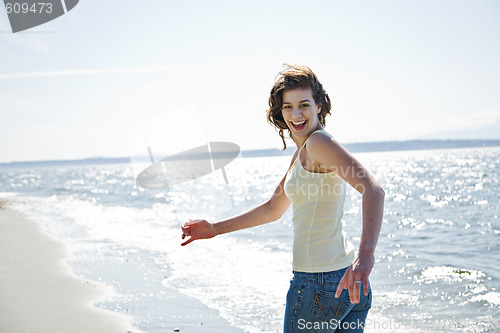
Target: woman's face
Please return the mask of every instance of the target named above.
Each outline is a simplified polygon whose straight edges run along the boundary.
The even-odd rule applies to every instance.
[[[314,131],[322,128],[317,114],[321,111],[321,107],[316,105],[312,95],[312,91],[311,88],[297,88],[297,89],[285,91],[283,94],[283,102],[281,111],[286,124],[290,130],[294,139],[306,138]]]

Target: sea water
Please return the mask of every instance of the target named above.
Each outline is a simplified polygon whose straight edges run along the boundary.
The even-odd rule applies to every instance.
[[[74,271],[82,277],[101,281],[114,287],[118,294],[97,306],[132,315],[138,327],[148,332],[171,332],[173,323],[194,321],[193,325],[204,325],[193,312],[209,311],[211,315],[225,320],[238,332],[281,332],[286,293],[291,275],[292,222],[290,209],[276,222],[200,241],[181,247],[181,224],[190,219],[203,218],[216,221],[249,209],[269,198],[288,168],[291,156],[282,157],[240,158],[226,168],[229,184],[225,183],[220,170],[196,180],[154,192],[142,190],[135,185],[135,176],[148,165],[126,164],[0,168],[0,197],[7,197],[12,207],[38,220],[49,234],[65,241],[73,255],[70,263]],[[354,154],[377,179],[386,192],[383,224],[376,252],[376,264],[370,277],[373,290],[373,305],[366,324],[366,332],[500,332],[500,225],[498,217],[500,210],[500,147],[462,149],[363,153]],[[348,187],[343,222],[349,240],[356,246],[359,242],[362,224],[361,194]]]

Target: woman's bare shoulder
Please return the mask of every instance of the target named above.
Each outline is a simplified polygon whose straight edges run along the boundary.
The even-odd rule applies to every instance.
[[[333,148],[336,146],[341,146],[339,142],[335,140],[333,136],[324,130],[318,130],[310,135],[307,142],[307,146],[308,150],[312,149],[325,148],[325,146],[330,146],[328,147]]]
[[[345,148],[329,133],[323,130],[315,132],[309,137],[307,145],[307,150],[312,156],[319,157],[320,159],[326,155],[330,155],[337,156],[342,155],[349,154]]]

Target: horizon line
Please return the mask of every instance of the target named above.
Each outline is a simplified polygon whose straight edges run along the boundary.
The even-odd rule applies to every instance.
[[[446,149],[470,148],[493,147],[500,146],[500,138],[498,139],[423,139],[401,140],[362,142],[343,143],[342,146],[350,146],[351,152],[355,153],[370,152],[398,151],[421,150]],[[132,156],[95,156],[91,157],[68,159],[27,160],[21,161],[0,162],[0,167],[4,166],[26,164],[72,163],[83,162],[94,162],[107,160],[112,162],[112,160],[125,162],[125,160],[131,160]],[[245,152],[248,157],[258,157],[288,155],[296,148],[289,146],[284,150],[277,148],[261,148],[241,150],[242,156]],[[453,145],[417,146],[401,146],[401,144],[416,143],[416,142],[437,143],[483,143],[483,145]],[[366,149],[357,150],[351,146],[368,145],[382,145],[387,145],[384,149],[379,148],[374,150]],[[275,154],[269,155],[261,155],[264,151],[271,152],[275,152]],[[399,144],[399,146],[388,147],[389,144]],[[485,146],[484,143],[491,143]],[[136,155],[138,157],[143,155]]]

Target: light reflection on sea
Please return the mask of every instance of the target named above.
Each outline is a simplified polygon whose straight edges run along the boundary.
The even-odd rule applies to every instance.
[[[270,196],[287,169],[290,157],[241,159],[228,166],[229,192],[219,174],[212,174],[197,181],[174,188],[168,193],[147,193],[135,188],[134,171],[130,165],[114,165],[0,169],[0,192],[15,192],[17,196],[9,198],[13,206],[35,217],[51,234],[67,240],[75,255],[71,263],[77,273],[114,285],[122,295],[100,306],[127,312],[135,317],[140,328],[150,332],[162,332],[171,320],[166,303],[168,289],[193,297],[217,312],[233,325],[249,332],[276,332],[281,330],[285,296],[291,274],[291,249],[292,231],[289,210],[278,222],[196,243],[180,248],[179,225],[189,218],[222,218],[249,208]],[[414,332],[494,332],[499,330],[500,305],[499,208],[500,148],[462,149],[369,153],[355,155],[375,175],[386,191],[386,200],[384,222],[376,254],[376,265],[371,276],[374,298],[366,332],[394,332],[404,330]],[[361,196],[349,188],[344,215],[345,229],[352,242],[357,244],[361,230]]]

